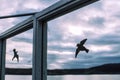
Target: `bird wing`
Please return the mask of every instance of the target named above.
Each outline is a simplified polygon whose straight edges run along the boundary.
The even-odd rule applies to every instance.
[[[80,51],[77,47],[75,54],[75,58],[77,58],[77,56]]]
[[[83,45],[86,41],[88,39],[83,39],[80,43],[80,45]]]

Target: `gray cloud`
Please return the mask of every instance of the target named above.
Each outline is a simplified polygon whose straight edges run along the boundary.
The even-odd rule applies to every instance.
[[[104,35],[96,39],[95,38],[93,43],[92,41],[93,44],[102,45],[108,45],[106,44],[111,45],[116,45],[114,44],[118,45],[120,42],[119,34],[118,36],[117,33],[115,34],[110,34]]]
[[[33,42],[33,40],[23,37],[18,37],[20,38],[12,38],[12,41],[19,42],[24,42],[32,44]]]
[[[67,51],[74,52],[75,50],[75,48],[71,46],[72,47],[68,47],[60,46],[58,42],[58,45],[54,46],[53,45],[49,46],[48,47],[49,50],[59,51],[62,52]]]
[[[104,17],[94,17],[90,19],[89,19],[88,23],[91,25],[98,27],[102,27],[100,28],[104,27],[104,23],[105,21]]]

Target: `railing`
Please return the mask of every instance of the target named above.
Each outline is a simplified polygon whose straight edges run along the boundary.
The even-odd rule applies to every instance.
[[[47,56],[46,58],[47,52],[47,23],[48,21],[56,18],[63,15],[73,11],[77,9],[90,4],[96,1],[100,1],[98,0],[61,0],[49,7],[42,11],[37,13],[32,13],[26,15],[32,15],[34,16],[32,16],[26,20],[9,29],[1,34],[0,35],[0,80],[5,80],[5,72],[7,75],[8,71],[13,70],[11,69],[9,70],[5,69],[5,59],[6,45],[6,41],[7,39],[16,35],[32,28],[33,28],[33,59],[33,69],[31,69],[32,73],[32,80],[46,80],[47,72]],[[22,14],[20,15],[11,15],[0,17],[1,19],[6,18],[14,17],[27,16],[25,15],[27,14]],[[52,72],[48,70],[48,74],[50,72]],[[59,73],[58,71],[57,73]],[[39,54],[40,53],[42,54]]]

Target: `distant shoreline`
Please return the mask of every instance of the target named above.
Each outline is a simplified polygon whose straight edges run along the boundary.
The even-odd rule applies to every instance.
[[[120,63],[116,63],[114,64],[106,64],[99,66],[94,67],[85,69],[61,69],[47,70],[47,74],[50,75],[82,75],[97,74],[120,74]],[[6,68],[6,70],[5,74],[8,75],[32,75],[32,68]]]

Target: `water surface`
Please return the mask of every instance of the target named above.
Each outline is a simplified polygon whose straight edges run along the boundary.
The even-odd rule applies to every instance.
[[[120,75],[66,75],[62,76],[47,76],[47,80],[119,80],[120,79]],[[5,80],[32,80],[32,76],[30,75],[23,76],[21,75],[6,75],[5,78]]]

